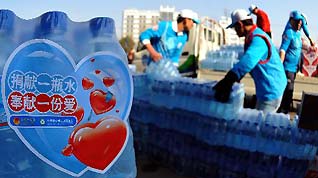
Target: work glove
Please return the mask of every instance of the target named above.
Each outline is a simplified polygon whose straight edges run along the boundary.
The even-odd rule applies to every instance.
[[[217,83],[213,88],[215,91],[214,98],[218,101],[224,103],[228,102],[230,95],[230,94],[232,90],[232,85],[233,85],[235,81],[239,81],[238,77],[237,76],[234,72],[230,71],[229,71],[224,78]]]

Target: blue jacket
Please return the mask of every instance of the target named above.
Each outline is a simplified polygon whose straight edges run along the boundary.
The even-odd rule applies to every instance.
[[[162,21],[156,26],[148,29],[141,33],[140,37],[140,41],[144,44],[150,43],[150,40],[153,47],[164,57],[162,58],[167,58],[171,60],[173,63],[178,64],[180,56],[181,56],[183,48],[186,43],[188,39],[188,35],[186,33],[182,32],[177,33],[177,22],[166,21]]]
[[[245,74],[250,72],[251,75],[254,80],[254,82],[256,89],[256,96],[258,100],[263,101],[269,101],[273,100],[278,99],[282,96],[287,83],[285,72],[278,53],[271,40],[267,34],[259,28],[258,29],[255,25],[245,40],[245,51],[243,55],[237,64],[235,64],[232,70],[238,77],[239,79],[243,78]],[[259,36],[254,35],[262,35],[265,39]],[[270,58],[267,57],[270,56]]]
[[[288,23],[286,26],[282,36],[282,42],[280,48],[280,50],[284,50],[285,52],[285,58],[283,63],[286,71],[293,72],[295,73],[297,70],[299,61],[301,57],[302,42],[301,37],[301,32],[299,31],[295,31],[292,27],[290,23],[288,21]]]

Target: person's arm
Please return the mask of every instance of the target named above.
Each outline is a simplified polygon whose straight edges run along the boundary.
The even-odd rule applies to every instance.
[[[311,38],[310,37],[309,31],[308,28],[307,22],[305,18],[303,18],[302,21],[302,28],[306,36],[310,42],[310,45],[313,46],[314,46],[314,44]]]
[[[234,66],[232,70],[238,77],[240,79],[244,77],[246,73],[248,73],[252,71],[259,62],[261,60],[263,60],[267,58],[268,56],[268,49],[267,45],[265,41],[262,37],[256,36],[255,36],[247,49],[244,54],[240,59],[238,63],[235,65]]]
[[[308,38],[310,42],[310,44],[313,48],[315,45],[311,38],[309,36]]]
[[[152,43],[147,43],[149,44],[144,44],[151,57],[152,60],[156,62],[160,60],[161,58],[162,60],[162,55],[156,51],[152,45],[150,44]]]
[[[151,43],[150,39],[160,39],[161,37],[162,30],[160,29],[161,25],[161,23],[159,23],[159,24],[153,27],[146,30],[140,34],[139,38],[141,42],[145,45],[146,49],[149,53],[151,58],[153,61],[157,61],[161,59],[162,57],[162,55],[155,49]]]
[[[285,54],[286,54],[284,50],[282,48],[279,52],[280,58],[283,64],[285,58]]]
[[[282,62],[285,60],[286,52],[289,47],[289,46],[291,42],[292,37],[291,34],[291,29],[284,31],[284,32],[282,36],[282,40],[279,52],[280,57]]]
[[[227,102],[229,99],[232,88],[232,86],[235,82],[239,82],[244,76],[245,74],[249,72],[257,65],[260,60],[265,59],[267,58],[268,50],[268,48],[265,41],[260,37],[254,37],[250,45],[244,54],[240,59],[238,63],[227,73],[225,77],[216,84],[213,88],[215,92],[214,96],[217,101],[223,102]]]
[[[309,41],[311,46],[314,46],[314,44],[311,38],[310,39],[309,31],[307,25],[302,24],[304,25],[302,27],[305,34]]]

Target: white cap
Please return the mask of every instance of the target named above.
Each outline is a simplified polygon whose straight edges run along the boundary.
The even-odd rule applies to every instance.
[[[183,9],[182,11],[181,9],[180,15],[181,17],[186,18],[192,19],[194,23],[199,24],[200,22],[199,17],[198,19],[198,14],[189,9]]]
[[[250,14],[252,13],[255,8],[257,8],[257,6],[253,4],[251,4],[249,8]]]
[[[252,18],[248,13],[246,10],[242,9],[237,9],[233,11],[231,15],[232,23],[227,27],[225,28],[231,28],[239,21],[247,20],[248,19],[252,19]]]

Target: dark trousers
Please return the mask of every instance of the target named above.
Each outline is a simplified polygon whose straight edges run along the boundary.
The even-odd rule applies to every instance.
[[[278,112],[281,112],[287,114],[289,113],[293,100],[294,82],[296,77],[296,73],[287,71],[285,71],[285,72],[287,79],[287,85],[284,91],[284,92],[281,104],[278,110]]]

